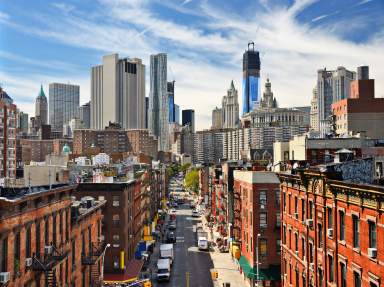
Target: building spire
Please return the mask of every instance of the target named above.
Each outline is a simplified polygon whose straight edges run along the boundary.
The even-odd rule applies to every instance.
[[[41,83],[41,87],[38,97],[45,98],[46,98],[43,88],[42,84]]]

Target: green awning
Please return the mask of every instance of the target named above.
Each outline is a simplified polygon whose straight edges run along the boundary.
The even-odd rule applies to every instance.
[[[280,266],[276,265],[270,265],[269,268],[263,269],[259,268],[259,280],[271,280],[269,281],[281,280],[280,276],[281,276]],[[251,279],[256,279],[256,268],[251,267],[251,266],[245,256],[241,256],[238,262],[239,262],[240,265],[246,277],[250,278]]]

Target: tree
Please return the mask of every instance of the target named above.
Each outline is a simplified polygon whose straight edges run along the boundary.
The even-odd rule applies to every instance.
[[[180,171],[184,172],[184,173],[190,168],[191,164],[189,163],[187,163],[185,164],[180,167]]]
[[[194,169],[190,169],[186,174],[185,179],[185,186],[191,190],[196,193],[198,193],[199,183],[199,175],[198,170]]]

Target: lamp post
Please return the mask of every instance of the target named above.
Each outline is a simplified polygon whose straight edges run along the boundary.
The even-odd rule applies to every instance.
[[[256,282],[255,286],[258,286],[259,282],[259,239],[261,235],[260,233],[257,234],[256,243]]]
[[[102,254],[102,259],[101,272],[100,276],[101,274],[100,278],[101,284],[102,287],[104,284],[103,280],[104,274],[104,260],[106,249],[110,247],[110,246],[109,242],[105,247]]]

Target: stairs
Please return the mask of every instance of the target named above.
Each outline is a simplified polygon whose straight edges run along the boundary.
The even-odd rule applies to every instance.
[[[100,277],[99,264],[97,263],[90,267],[91,269],[91,277],[92,287],[99,287],[101,286]]]

